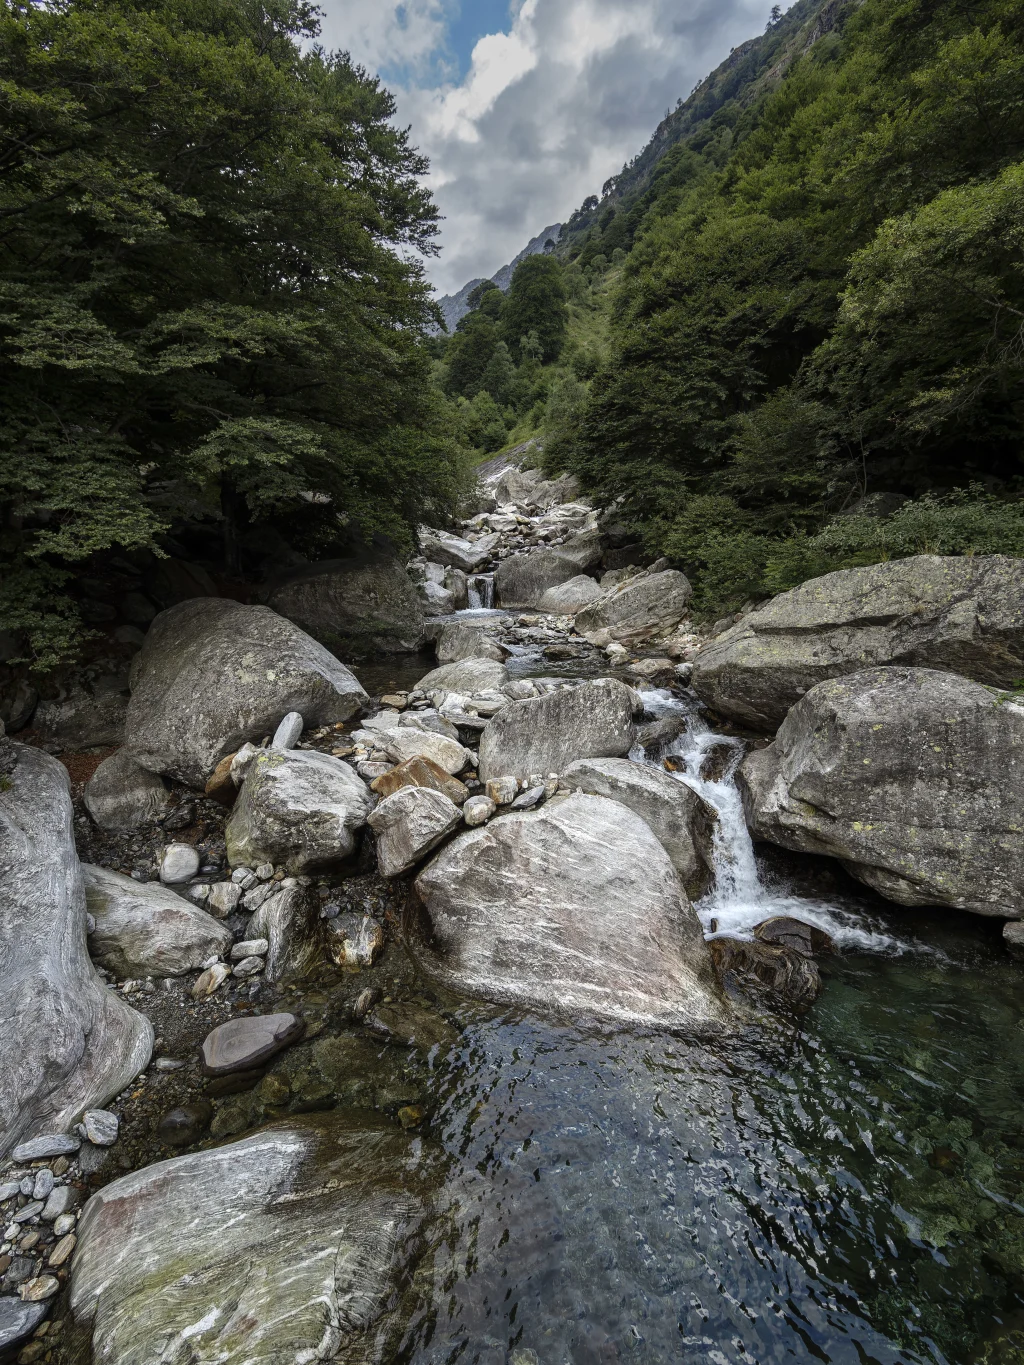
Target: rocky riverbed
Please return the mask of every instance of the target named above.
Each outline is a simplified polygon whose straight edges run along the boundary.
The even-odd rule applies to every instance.
[[[0,740],[4,875],[0,903],[4,1069],[0,1085],[0,1361],[438,1361],[456,1356],[514,1363],[669,1358],[679,1340],[738,1359],[805,1356],[830,1330],[803,1299],[802,1326],[752,1327],[777,1290],[746,1265],[740,1243],[758,1239],[753,1185],[794,1201],[784,1277],[804,1275],[815,1236],[850,1237],[846,1222],[810,1215],[832,1148],[798,1135],[802,1121],[776,1087],[820,1083],[821,1121],[861,1143],[844,1119],[840,1018],[859,989],[883,1009],[886,974],[931,981],[946,1013],[958,962],[997,983],[989,1005],[1013,1031],[1020,905],[1018,703],[1009,687],[1024,629],[1010,608],[1019,561],[989,561],[981,573],[910,561],[781,598],[706,637],[690,624],[686,576],[643,555],[564,481],[509,467],[492,475],[464,526],[421,533],[422,556],[386,571],[422,649],[349,666],[303,627],[335,594],[306,575],[294,609],[189,597],[159,613],[136,655],[118,744],[63,746],[39,726]],[[849,1217],[881,1219],[855,1255],[910,1241],[957,1261],[959,1247],[985,1245],[988,1269],[938,1324],[945,1359],[1012,1336],[1019,1273],[1010,1118],[940,1101],[931,1129],[915,1094],[910,1164],[924,1163],[916,1191],[848,1162],[861,1187]],[[913,1309],[838,1282],[834,1266],[811,1294],[833,1326],[838,1361],[859,1341],[878,1359],[918,1359]],[[911,1063],[895,1033],[862,1103],[879,1108],[873,1149],[896,1152],[909,1095],[891,1088],[903,1065],[935,1076],[926,1031]],[[771,1142],[793,1142],[800,1159],[750,1159],[759,1121],[736,1104],[770,1115]],[[710,1307],[702,1285],[713,1268],[730,1302],[750,1301],[752,1317]],[[928,1280],[894,1273],[907,1304],[932,1303]],[[750,1227],[710,1241],[689,1220],[712,1216]],[[707,1181],[723,1159],[732,1169],[718,1214]],[[981,1044],[956,1021],[951,1038],[980,1066]],[[900,1228],[878,1208],[918,1208]],[[808,656],[809,619],[828,641]],[[990,1214],[968,1190],[987,1180]],[[886,630],[870,624],[888,593]],[[642,1196],[644,1161],[658,1194]]]

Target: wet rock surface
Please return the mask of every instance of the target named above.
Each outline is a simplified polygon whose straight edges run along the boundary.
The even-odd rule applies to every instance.
[[[708,952],[696,917],[669,858],[645,822],[624,806],[599,796],[572,795],[533,812],[513,813],[457,837],[420,874],[415,884],[429,920],[430,946],[423,959],[443,983],[470,995],[566,1014],[589,1014],[621,1022],[716,1032],[727,1025],[728,1012],[716,991]]]
[[[400,1132],[323,1117],[288,1122],[224,1147],[178,1157],[115,1181],[91,1199],[81,1221],[70,1296],[74,1324],[91,1342],[92,1358],[117,1360],[120,1365],[149,1365],[160,1356],[226,1364],[339,1358],[360,1349],[363,1359],[381,1359],[379,1344],[369,1337],[391,1307],[411,1254],[410,1239],[428,1204],[422,1161]]]

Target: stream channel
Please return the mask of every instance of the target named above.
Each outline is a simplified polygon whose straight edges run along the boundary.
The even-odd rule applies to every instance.
[[[421,1365],[460,1361],[492,1365],[586,1365],[613,1361],[817,1362],[1021,1362],[1024,1358],[1024,1048],[1022,970],[1005,955],[997,924],[946,910],[910,911],[887,905],[833,872],[826,875],[827,894],[802,895],[767,870],[748,839],[733,773],[743,744],[709,730],[695,700],[648,691],[648,711],[687,710],[688,730],[670,746],[679,780],[693,784],[719,811],[715,886],[697,909],[706,928],[741,936],[771,914],[791,914],[829,930],[841,951],[818,959],[825,989],[802,1019],[757,1012],[727,1041],[697,1044],[676,1036],[569,1027],[523,1012],[468,1006],[461,1044],[433,1070],[431,1139],[444,1147],[446,1177],[435,1235],[417,1276],[421,1300],[396,1359]],[[557,669],[526,653],[509,662],[518,675],[580,672],[578,662]],[[717,782],[699,780],[702,755],[723,743],[731,749]]]

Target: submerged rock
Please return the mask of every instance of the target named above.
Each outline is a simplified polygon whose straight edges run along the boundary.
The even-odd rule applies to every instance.
[[[667,569],[660,572],[638,575],[614,587],[576,615],[576,630],[592,644],[604,647],[616,641],[634,645],[670,632],[686,617],[692,588],[687,578],[680,571]]]
[[[719,936],[709,942],[710,951],[721,980],[726,987],[744,994],[769,994],[795,1011],[802,1012],[813,1004],[821,990],[821,979],[813,959],[800,949],[786,944],[770,944],[759,941],[754,942]]]
[[[153,1026],[102,982],[87,954],[85,887],[74,841],[68,772],[61,763],[38,750],[0,738],[8,759],[0,805],[0,1038],[8,1040],[0,1070],[0,1159],[18,1141],[67,1128],[88,1108],[101,1107],[145,1068],[152,1050]]]
[[[152,1365],[159,1360],[205,1365],[268,1365],[335,1360],[379,1361],[389,1358],[396,1345],[398,1291],[428,1199],[421,1146],[399,1131],[321,1115],[295,1118],[237,1142],[159,1162],[109,1184],[88,1202],[80,1222],[70,1290],[70,1309],[76,1324],[91,1335],[92,1360],[128,1365]]]
[[[835,951],[834,941],[826,931],[790,916],[776,916],[762,922],[755,927],[754,932],[757,941],[776,946],[790,948],[807,956]]]
[[[1009,687],[1024,674],[1024,560],[999,556],[944,557],[925,555],[827,574],[780,595],[748,615],[701,650],[695,659],[691,685],[700,697],[718,713],[755,729],[774,730],[801,696],[818,683],[878,665],[914,665],[953,672],[996,687]]]
[[[595,1016],[617,1022],[715,1032],[725,1026],[729,1013],[717,990],[702,930],[667,853],[641,818],[621,804],[597,796],[573,795],[531,812],[509,814],[457,837],[421,873],[415,884],[429,921],[431,947],[422,953],[426,969],[457,992],[571,1016]]]
[[[91,957],[120,979],[178,976],[200,968],[212,956],[221,956],[232,945],[231,931],[204,910],[158,883],[142,883],[111,870],[86,864],[82,868],[85,884],[87,909],[96,923],[88,938]]]
[[[99,827],[108,830],[130,830],[157,819],[167,811],[170,803],[170,791],[162,777],[142,767],[126,748],[122,748],[99,764],[85,788],[83,800],[88,813]]]
[[[350,856],[354,849],[356,831],[365,823],[372,801],[361,778],[342,760],[311,750],[261,751],[250,764],[225,832],[228,856],[231,866],[270,863],[296,873],[329,867]]]
[[[144,768],[176,778],[200,791],[223,757],[239,750],[244,743],[272,735],[287,712],[298,711],[310,727],[348,720],[368,697],[354,675],[322,646],[289,621],[264,606],[245,606],[226,599],[201,598],[183,602],[158,615],[132,668],[132,695],[128,710],[126,746]]]
[[[712,846],[717,816],[712,807],[691,788],[662,771],[623,759],[586,759],[570,765],[562,774],[563,781],[570,788],[618,801],[643,819],[668,853],[690,898],[698,899],[713,883]]]
[[[633,693],[621,682],[608,678],[589,681],[577,687],[550,692],[543,696],[510,703],[491,720],[481,737],[479,771],[483,782],[511,774],[520,780],[532,773],[561,773],[576,760],[594,757],[618,757],[627,754],[633,742]]]
[[[898,904],[946,906],[981,914],[1017,918],[1024,913],[1024,709],[1024,703],[953,674],[918,668],[890,667],[872,669],[818,684],[792,708],[772,745],[748,755],[739,771],[754,836],[795,850],[837,857],[853,876]]]
[[[423,611],[418,590],[403,565],[394,559],[382,558],[368,562],[353,560],[320,561],[297,570],[270,593],[268,605],[333,651],[344,653],[352,650],[358,658],[368,653],[391,653],[417,650],[423,636]]]

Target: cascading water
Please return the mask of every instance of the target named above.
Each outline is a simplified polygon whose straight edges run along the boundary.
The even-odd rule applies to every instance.
[[[470,576],[467,581],[467,586],[469,609],[474,610],[488,610],[493,609],[494,601],[494,573],[488,573]]]
[[[773,916],[792,916],[827,931],[839,947],[873,952],[902,953],[910,946],[887,933],[871,928],[863,911],[852,913],[835,904],[799,896],[766,884],[760,873],[735,776],[746,750],[742,740],[714,732],[700,714],[696,700],[680,699],[668,691],[654,690],[641,693],[647,712],[658,717],[677,715],[686,722],[686,729],[660,753],[662,757],[675,760],[672,775],[701,795],[718,814],[713,846],[714,888],[695,906],[708,938],[719,936],[752,938],[754,926]],[[719,774],[713,778],[702,776],[717,750]],[[629,756],[661,769],[639,746]]]

